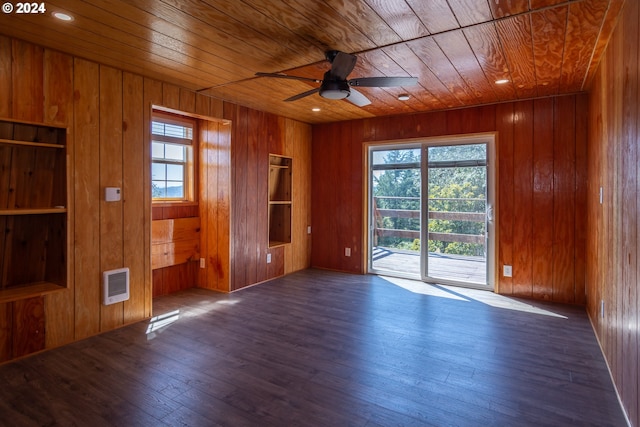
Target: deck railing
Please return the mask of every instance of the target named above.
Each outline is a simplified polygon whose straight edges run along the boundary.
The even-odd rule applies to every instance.
[[[420,209],[400,209],[378,208],[378,200],[383,199],[393,199],[401,201],[412,201],[420,204],[420,197],[376,196],[374,198],[374,246],[378,246],[378,239],[381,237],[391,237],[413,239],[421,239],[419,230],[400,229],[384,228],[383,223],[383,217],[409,219],[420,219],[421,216]],[[429,219],[460,221],[466,221],[484,223],[486,219],[485,213],[440,211],[429,210],[428,215]],[[485,242],[485,235],[453,233],[428,232],[428,239],[437,241],[479,244],[484,246]],[[455,202],[467,201],[478,202],[485,202],[485,199],[457,198],[432,198],[428,201]]]

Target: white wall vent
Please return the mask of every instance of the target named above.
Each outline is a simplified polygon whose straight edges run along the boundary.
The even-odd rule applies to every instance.
[[[103,272],[103,304],[108,305],[127,300],[129,299],[129,268],[121,268]]]

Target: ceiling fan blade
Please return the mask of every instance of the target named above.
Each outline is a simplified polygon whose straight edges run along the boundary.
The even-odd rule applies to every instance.
[[[284,100],[284,101],[288,102],[297,100],[313,94],[319,92],[320,88],[314,88],[314,89],[298,94]]]
[[[390,87],[411,86],[417,84],[418,79],[415,77],[365,77],[363,78],[357,78],[349,80],[348,83],[350,86],[369,87]]]
[[[279,73],[268,73],[258,72],[254,75],[257,77],[269,77],[276,78],[289,79],[296,80],[309,81],[317,83],[321,83],[321,80],[314,79],[310,78],[295,76],[291,76]]]
[[[352,88],[350,88],[350,93],[346,100],[350,102],[359,107],[362,107],[371,104],[371,102],[365,95],[358,91]]]
[[[345,80],[354,68],[358,58],[354,55],[348,54],[343,52],[337,51],[334,56],[332,62],[332,66],[330,72],[331,76],[338,80]]]

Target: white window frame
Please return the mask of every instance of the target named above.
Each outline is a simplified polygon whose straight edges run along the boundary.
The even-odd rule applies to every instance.
[[[195,181],[194,148],[196,144],[197,132],[197,120],[184,116],[162,112],[154,109],[152,116],[151,133],[151,144],[157,143],[164,144],[180,145],[184,147],[184,161],[174,160],[163,158],[154,158],[152,149],[151,168],[155,164],[160,164],[169,165],[174,164],[183,166],[183,197],[154,197],[152,193],[152,201],[155,203],[174,203],[195,202]],[[192,129],[191,139],[168,135],[159,135],[153,133],[153,122],[180,126]],[[152,189],[154,179],[152,175]],[[164,182],[167,182],[166,175]]]

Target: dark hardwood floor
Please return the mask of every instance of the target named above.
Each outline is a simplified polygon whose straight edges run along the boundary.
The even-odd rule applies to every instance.
[[[164,426],[399,426],[622,426],[626,424],[591,326],[583,308],[513,300],[482,291],[431,286],[404,280],[307,270],[232,294],[219,294],[196,289],[154,299],[154,319],[0,366],[0,425],[15,426]]]

